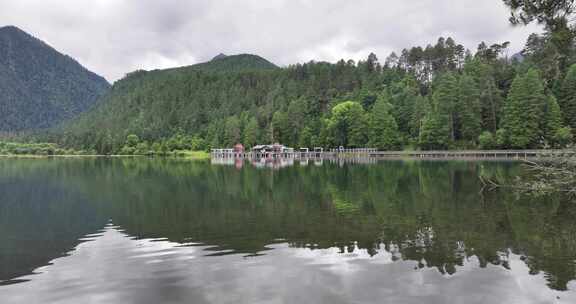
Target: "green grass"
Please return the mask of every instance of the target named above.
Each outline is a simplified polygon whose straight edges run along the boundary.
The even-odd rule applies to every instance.
[[[210,159],[210,153],[209,153],[205,151],[201,151],[181,150],[177,150],[179,151],[174,151],[174,156],[187,159],[201,160]]]

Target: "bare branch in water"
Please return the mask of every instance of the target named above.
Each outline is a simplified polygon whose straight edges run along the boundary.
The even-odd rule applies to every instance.
[[[536,161],[524,161],[525,170],[522,175],[518,177],[517,181],[511,184],[502,184],[483,176],[479,176],[481,182],[483,186],[482,190],[488,187],[492,190],[498,188],[504,188],[511,189],[523,192],[531,192],[540,194],[555,193],[564,193],[576,196],[576,157],[572,156],[550,156],[544,157]]]

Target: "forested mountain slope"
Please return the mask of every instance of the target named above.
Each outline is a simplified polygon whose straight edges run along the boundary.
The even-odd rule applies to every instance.
[[[166,70],[138,71],[117,82],[94,110],[69,123],[64,124],[42,138],[69,146],[95,150],[101,153],[116,153],[121,152],[128,135],[133,134],[129,151],[168,150],[183,148],[203,149],[228,146],[241,142],[249,146],[259,143],[280,142],[289,146],[358,147],[375,147],[383,150],[402,149],[525,148],[564,147],[571,141],[576,114],[576,66],[549,73],[550,61],[546,36],[535,36],[529,38],[522,62],[504,57],[508,43],[488,45],[481,43],[473,54],[450,38],[441,38],[433,45],[402,50],[400,55],[392,54],[381,64],[373,53],[364,61],[341,61],[337,63],[313,62],[278,68],[256,55],[219,56],[212,61],[192,66]]]
[[[110,85],[105,79],[87,70],[73,59],[60,53],[42,41],[13,26],[0,27],[0,132],[12,132],[33,129],[39,129],[51,127],[88,109],[108,90]]]
[[[111,90],[102,100],[98,107],[70,123],[66,123],[53,132],[53,141],[62,141],[68,145],[95,148],[100,151],[110,149],[110,145],[117,149],[127,135],[134,133],[149,141],[155,141],[182,132],[199,135],[211,128],[223,128],[227,118],[237,115],[261,116],[263,121],[273,113],[265,113],[266,109],[272,111],[291,98],[297,97],[308,89],[308,82],[298,80],[292,69],[280,69],[260,56],[244,54],[216,58],[208,62],[186,67],[151,71],[137,71],[129,74],[123,79],[115,83]]]
[[[223,72],[227,73],[236,72],[242,72],[262,70],[268,70],[277,69],[278,67],[269,61],[259,56],[248,54],[243,54],[228,56],[223,54],[219,54],[211,60],[211,61],[190,66],[189,69],[200,70],[210,72]]]

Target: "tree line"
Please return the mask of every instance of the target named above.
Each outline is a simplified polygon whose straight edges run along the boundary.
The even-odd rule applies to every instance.
[[[564,148],[572,142],[576,123],[576,58],[573,27],[555,13],[548,18],[542,18],[546,32],[529,36],[522,53],[509,55],[507,42],[491,44],[481,42],[475,51],[467,50],[451,38],[439,38],[435,44],[402,50],[399,54],[391,53],[382,64],[375,54],[357,62],[351,60],[334,63],[312,62],[280,68],[262,64],[267,61],[255,55],[242,55],[227,59],[224,65],[216,60],[196,66],[157,71],[136,71],[114,84],[110,92],[93,111],[48,132],[34,135],[34,139],[56,142],[64,146],[106,153],[140,153],[144,151],[165,151],[229,147],[239,142],[249,147],[257,144],[278,142],[293,147],[371,147],[383,150],[414,149],[509,149]],[[527,5],[525,10],[515,1],[507,1],[519,20],[529,21],[531,17],[543,15]]]

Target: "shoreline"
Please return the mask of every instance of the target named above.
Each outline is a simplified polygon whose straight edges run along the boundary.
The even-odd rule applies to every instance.
[[[576,157],[576,150],[488,150],[484,151],[480,150],[449,150],[447,151],[382,151],[374,153],[357,154],[351,153],[326,153],[319,155],[312,156],[312,154],[304,156],[299,153],[295,153],[289,157],[281,156],[253,158],[249,154],[239,155],[228,155],[223,157],[202,151],[184,151],[174,152],[167,155],[110,155],[90,154],[91,155],[75,154],[44,155],[34,154],[0,154],[0,159],[41,159],[58,158],[62,159],[87,158],[163,158],[197,160],[234,159],[250,160],[255,159],[269,160],[290,159],[298,160],[303,159],[313,160],[356,159],[391,160],[492,160],[517,160],[517,161],[559,157],[560,158]]]
[[[312,152],[284,151],[268,151],[260,153],[250,152],[241,152],[214,150],[210,155],[212,159],[319,159],[353,159],[357,158],[374,159],[481,159],[514,159],[518,160],[557,157],[572,157],[576,156],[576,150],[565,149],[535,150],[456,150],[434,151],[371,151],[363,149],[348,151],[336,151],[336,150]]]
[[[166,155],[153,154],[149,155],[141,155],[139,154],[135,155],[113,154],[114,155],[91,154],[22,154],[0,154],[0,158],[27,158],[31,159],[40,158],[46,159],[44,158],[135,158],[146,157],[155,158],[153,157],[166,158],[191,159],[206,160],[210,159],[210,153],[203,151],[175,151],[167,153]]]

